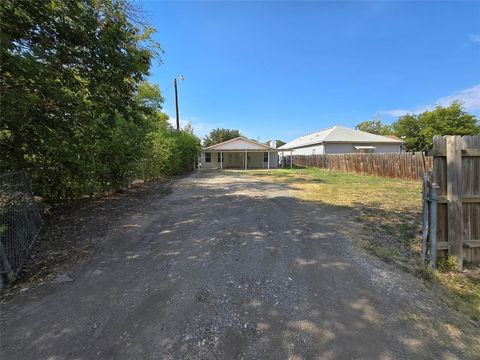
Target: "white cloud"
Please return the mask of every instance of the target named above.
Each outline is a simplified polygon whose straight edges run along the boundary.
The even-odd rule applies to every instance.
[[[469,42],[472,43],[480,43],[480,34],[470,34],[469,37]]]
[[[421,113],[425,111],[434,109],[436,105],[446,106],[450,105],[454,101],[460,101],[463,105],[466,111],[474,111],[472,112],[480,111],[480,83],[470,88],[463,90],[452,95],[447,96],[439,99],[433,104],[419,106],[415,108],[411,109],[402,109],[380,110],[377,113],[377,115],[382,115],[395,117],[399,117],[408,114],[417,114]]]
[[[480,110],[480,84],[479,84],[471,88],[463,90],[456,94],[442,98],[437,101],[437,104],[444,106],[447,105],[456,100],[462,103],[466,110],[471,111],[476,111]]]

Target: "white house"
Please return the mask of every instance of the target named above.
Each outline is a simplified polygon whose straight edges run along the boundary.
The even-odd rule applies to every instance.
[[[300,137],[278,148],[284,155],[302,155],[325,154],[362,153],[398,153],[402,151],[404,142],[400,139],[392,137],[382,136],[340,126],[333,126],[333,127],[317,132]]]
[[[267,169],[278,167],[278,151],[276,148],[276,141],[271,141],[270,146],[242,137],[237,138],[213,145],[202,149],[200,161],[200,167],[203,169]]]

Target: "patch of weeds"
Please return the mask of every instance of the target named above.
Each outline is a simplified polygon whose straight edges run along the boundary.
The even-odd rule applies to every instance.
[[[432,344],[444,346],[454,349],[462,355],[461,359],[477,359],[480,349],[480,345],[477,334],[477,329],[471,324],[465,324],[462,320],[453,316],[445,318],[445,316],[431,317],[425,314],[419,314],[414,307],[400,313],[398,318],[401,323],[407,324],[416,329],[418,334],[425,336],[428,335],[432,340]]]
[[[438,270],[443,273],[453,271],[456,269],[457,265],[457,258],[454,256],[449,256],[444,257],[438,260],[437,265]]]
[[[465,270],[462,272],[451,271],[443,273],[438,271],[438,280],[449,292],[450,296],[444,299],[451,305],[463,313],[467,314],[473,321],[478,322],[480,321],[480,269]]]
[[[287,179],[291,178],[292,174],[292,173],[285,170],[281,170],[277,169],[278,170],[250,170],[244,171],[246,170],[236,171],[228,170],[223,172],[230,175],[239,176],[237,175],[246,176],[263,177],[267,178],[270,177],[274,179],[276,178],[281,179]]]
[[[417,239],[416,235],[417,229],[417,224],[409,222],[403,222],[398,225],[398,230],[402,239],[403,239],[405,243],[409,245],[416,241]]]
[[[416,270],[416,275],[428,281],[433,281],[436,277],[436,272],[434,268],[429,265],[422,265],[424,266],[419,266]]]
[[[252,171],[248,173],[250,174],[249,175],[260,177],[265,176],[273,176],[273,174],[269,172],[264,172]]]
[[[430,265],[418,266],[416,270],[416,275],[421,278],[441,285],[446,293],[442,298],[449,306],[466,315],[473,321],[477,323],[480,321],[480,269],[470,270],[465,270],[463,273],[454,271],[456,267],[456,259],[453,257],[447,257],[438,260],[437,269],[432,268]]]
[[[379,226],[380,230],[384,231],[388,233],[392,232],[392,231],[394,227],[390,224],[384,223],[380,223]]]
[[[369,247],[371,251],[372,252],[377,256],[387,263],[391,263],[395,261],[399,258],[400,254],[400,252],[396,249],[389,246],[383,245],[378,245],[376,246],[371,246]]]
[[[355,216],[355,218],[356,221],[363,223],[367,222],[369,218],[368,215],[364,214],[365,213],[361,213]]]

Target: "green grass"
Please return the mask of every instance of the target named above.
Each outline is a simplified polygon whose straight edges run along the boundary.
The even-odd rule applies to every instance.
[[[361,226],[354,229],[343,229],[365,249],[390,263],[396,263],[403,268],[417,265],[415,258],[411,256],[413,252],[418,252],[418,236],[420,232],[419,213],[421,206],[421,185],[418,181],[384,178],[349,173],[335,172],[314,168],[303,168],[299,169],[280,169],[268,171],[249,171],[249,175],[295,184],[294,194],[299,198],[305,201],[312,201],[320,204],[340,207],[350,210],[352,216]]]
[[[420,263],[421,239],[421,181],[385,178],[349,173],[335,172],[314,168],[297,168],[295,169],[283,169],[252,171],[246,171],[248,175],[287,183],[292,186],[294,195],[305,201],[316,202],[320,205],[338,206],[349,211],[353,220],[360,225],[355,228],[339,229],[352,239],[357,245],[386,262],[394,264],[403,270],[410,272],[427,281],[435,283],[448,291],[445,301],[469,316],[474,321],[480,321],[480,269],[472,270],[461,273],[450,271],[452,267],[450,259],[440,260],[438,272]]]

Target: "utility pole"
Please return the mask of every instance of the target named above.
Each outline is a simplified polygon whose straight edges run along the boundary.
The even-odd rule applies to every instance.
[[[176,124],[177,132],[180,128],[179,121],[179,115],[178,98],[177,84],[177,80],[175,77],[174,82],[175,102],[176,110]]]
[[[177,85],[177,78],[175,78],[174,81],[175,102],[176,112],[176,126],[178,132],[180,130],[179,115],[178,96]],[[178,81],[179,80],[183,81],[184,79],[183,75],[181,75],[178,77]]]

